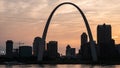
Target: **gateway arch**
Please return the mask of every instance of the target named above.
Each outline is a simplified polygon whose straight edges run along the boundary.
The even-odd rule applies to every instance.
[[[69,2],[66,2],[62,3],[56,6],[53,10],[48,18],[47,22],[46,23],[42,37],[42,40],[41,44],[43,48],[39,47],[41,48],[39,52],[38,59],[38,61],[42,60],[44,50],[45,46],[45,42],[47,34],[48,29],[52,18],[55,12],[60,6],[68,4],[74,6],[80,13],[80,14],[82,17],[84,21],[87,31],[89,37],[91,49],[92,59],[93,61],[97,61],[97,56],[96,52],[95,43],[93,39],[93,38],[89,24],[87,19],[83,12],[78,6],[73,3]],[[42,50],[41,51],[41,49],[42,49]]]

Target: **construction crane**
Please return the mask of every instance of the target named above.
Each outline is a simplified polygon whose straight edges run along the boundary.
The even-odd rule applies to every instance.
[[[18,46],[25,44],[21,42],[17,43],[20,45]]]

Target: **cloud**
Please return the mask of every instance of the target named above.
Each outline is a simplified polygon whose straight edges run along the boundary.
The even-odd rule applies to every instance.
[[[45,7],[46,4],[47,6],[46,0],[2,0],[0,3],[4,3],[3,4],[1,7],[6,10],[2,11],[4,12],[1,12],[1,14],[4,14],[18,17],[19,16],[29,16],[27,17],[31,16],[29,15],[32,11],[33,14],[40,11],[43,7]]]

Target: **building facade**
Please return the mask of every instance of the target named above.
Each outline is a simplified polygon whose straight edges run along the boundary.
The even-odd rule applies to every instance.
[[[7,40],[6,43],[6,56],[8,57],[12,57],[13,53],[13,41],[11,40]]]
[[[97,28],[97,40],[98,50],[99,48],[98,54],[101,59],[107,59],[112,58],[117,55],[115,54],[117,53],[115,47],[115,42],[112,38],[112,34],[111,25],[108,25],[104,24],[102,25],[98,25]]]
[[[84,31],[81,35],[81,49],[79,50],[80,56],[81,54],[82,59],[91,59],[91,50],[90,43],[88,41],[88,37],[86,33]]]
[[[19,56],[22,57],[31,57],[32,55],[32,47],[30,46],[20,46],[19,49]]]
[[[35,37],[33,44],[33,55],[37,57],[38,55],[39,49],[41,38],[39,37]]]
[[[47,43],[47,49],[48,57],[51,59],[57,58],[58,56],[58,42],[56,41],[49,41],[49,43]]]
[[[71,48],[70,45],[67,45],[66,48],[66,57],[69,58],[75,58],[76,56],[75,48]]]

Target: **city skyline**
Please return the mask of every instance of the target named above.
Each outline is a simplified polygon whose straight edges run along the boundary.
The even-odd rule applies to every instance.
[[[34,37],[39,36],[40,36],[41,38],[44,27],[45,24],[50,12],[51,12],[54,7],[60,3],[62,3],[58,0],[58,1],[53,0],[54,2],[50,1],[52,2],[43,1],[43,2],[38,1],[38,4],[33,7],[31,8],[29,8],[32,1],[32,0],[31,1],[27,3],[23,1],[19,2],[21,1],[15,2],[16,1],[8,2],[1,1],[2,5],[3,5],[2,10],[0,13],[1,14],[0,29],[0,34],[1,32],[0,39],[1,37],[0,45],[3,45],[5,40],[10,39],[18,42],[20,41],[32,46],[32,44]],[[47,41],[54,40],[60,41],[59,46],[61,49],[70,44],[72,47],[79,48],[80,42],[79,44],[80,38],[80,36],[82,32],[86,31],[85,25],[82,29],[82,27],[84,24],[81,17],[80,18],[79,14],[75,8],[74,10],[74,7],[67,5],[64,6],[66,7],[61,7],[56,13],[51,22],[52,23],[49,30],[48,35]],[[120,35],[118,31],[115,29],[119,28],[119,24],[120,20],[118,18],[120,17],[119,14],[120,14],[119,11],[119,1],[117,1],[117,0],[113,2],[100,0],[99,2],[95,1],[96,0],[90,1],[83,1],[81,0],[81,2],[77,0],[75,1],[70,1],[76,3],[85,13],[86,16],[89,21],[90,26],[95,40],[97,39],[96,36],[96,28],[98,24],[104,24],[102,23],[111,24],[113,28],[112,29],[113,35],[112,35],[115,40],[116,43],[120,43],[119,40]],[[7,4],[11,6],[10,7],[6,7],[4,3],[9,3]],[[12,7],[17,4],[14,3],[19,3],[17,7],[16,5],[16,8]],[[28,13],[25,9],[26,8],[28,9]],[[51,6],[49,9],[48,6],[51,5]],[[47,9],[43,10],[41,10],[45,8]],[[39,2],[40,3],[42,4],[39,5]],[[114,6],[114,4],[116,5],[118,6]],[[30,10],[31,12],[30,14],[29,12]],[[66,9],[63,11],[61,10]],[[33,3],[36,4],[36,2]],[[20,5],[23,4],[23,6]],[[63,37],[64,39],[64,40],[62,39]],[[103,3],[105,4],[100,4]],[[90,6],[89,8],[87,7]],[[40,8],[42,9],[37,9]],[[111,18],[113,19],[108,19]],[[95,7],[92,7],[93,6]],[[17,11],[14,11],[15,10]],[[20,10],[22,11],[19,11]],[[46,11],[47,10],[49,11]],[[68,10],[70,11],[67,11]],[[11,12],[8,12],[9,11]],[[23,15],[20,15],[21,14]],[[72,27],[74,28],[71,28]]]
[[[1,55],[1,58],[4,58],[4,61],[8,61],[8,60],[12,61],[15,60],[21,62],[23,61],[23,59],[27,58],[31,59],[33,61],[40,61],[44,63],[44,61],[49,61],[51,62],[55,60],[58,62],[60,62],[63,58],[63,60],[67,60],[68,61],[67,63],[71,60],[81,60],[78,62],[75,63],[79,63],[81,62],[80,61],[85,60],[89,61],[98,62],[102,60],[106,61],[111,60],[116,60],[114,61],[118,60],[119,62],[120,52],[120,44],[115,44],[115,40],[113,38],[112,40],[111,31],[111,25],[108,25],[104,24],[102,25],[98,25],[97,28],[97,39],[98,43],[96,43],[93,41],[88,41],[88,37],[86,33],[84,31],[81,35],[81,45],[80,47],[82,48],[79,48],[79,52],[77,54],[76,52],[76,48],[72,48],[69,44],[66,46],[66,53],[67,54],[63,55],[58,52],[58,41],[49,41],[48,43],[44,42],[43,38],[37,37],[34,38],[33,46],[32,47],[30,46],[18,46],[20,47],[15,49],[12,47],[14,47],[13,43],[15,43],[11,40],[7,40],[6,43],[6,53],[5,55]],[[95,48],[95,50],[93,50],[93,45]],[[26,61],[24,60],[26,63],[28,60],[26,59]],[[68,4],[68,2],[66,3],[64,4]],[[69,4],[72,4],[70,2],[69,2]],[[15,58],[17,59],[12,59]],[[97,59],[94,59],[95,58]]]
[[[112,29],[111,25],[105,24],[106,23],[98,25],[97,26],[96,30],[97,28],[97,35],[98,39],[97,37],[97,42],[95,42],[95,47],[99,46],[100,45],[101,47],[102,44],[100,43],[107,43],[107,44],[103,46],[110,45],[108,47],[112,45],[110,44],[116,45],[114,46],[119,48],[120,44],[116,44],[114,39],[113,39],[111,35],[112,35],[112,33],[111,29],[112,31],[111,27]],[[14,43],[16,43],[12,41],[14,40],[6,40],[5,44],[6,42],[6,45],[10,45],[8,46],[6,46],[5,50],[8,50],[9,53],[10,52],[12,51],[14,52],[14,50],[19,49],[19,47],[25,47],[23,46],[28,47],[30,46],[28,45],[24,45],[24,43],[19,42],[18,44],[19,46],[15,48],[15,47]],[[33,43],[32,46],[29,47],[32,47],[32,54],[36,56],[37,54],[38,56],[39,49],[37,49],[42,47],[40,46],[39,46],[42,40],[42,38],[37,36],[38,37],[35,37],[32,43]],[[79,44],[80,48],[77,49],[79,49],[80,50],[76,50],[75,51],[75,54],[77,54],[81,51],[78,51],[81,50],[81,47],[82,45],[85,46],[87,42],[88,47],[89,46],[90,48],[90,43],[88,46],[88,42],[89,43],[91,42],[87,40],[89,39],[87,34],[85,33],[87,32],[83,32],[80,36],[79,40],[80,39],[79,43],[80,41],[80,46]],[[47,42],[45,42],[44,46],[46,47],[43,49],[47,50],[48,48],[48,44],[51,44],[51,42],[54,48],[54,43],[56,45],[57,43],[57,48],[55,45],[55,50],[56,48],[59,49],[58,45],[59,47],[58,43],[60,42],[56,40],[51,40]],[[61,55],[66,55],[64,54],[57,50]],[[64,47],[70,46],[72,45],[69,44]],[[6,48],[10,48],[10,50],[10,51],[9,50],[9,49]],[[78,48],[76,48],[74,48],[76,49]],[[6,53],[7,55],[7,52]]]

